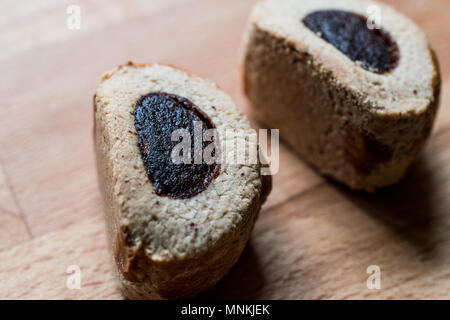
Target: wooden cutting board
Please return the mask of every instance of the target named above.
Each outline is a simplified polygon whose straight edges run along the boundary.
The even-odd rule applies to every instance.
[[[242,32],[254,1],[231,0],[73,1],[25,1],[3,0],[0,7],[0,298],[91,299],[120,299],[111,269],[106,243],[100,196],[97,185],[92,140],[92,97],[102,72],[127,61],[170,63],[203,75],[218,83],[248,114],[250,110],[241,91],[238,64]],[[280,171],[274,178],[273,192],[264,206],[250,242],[237,265],[216,288],[200,298],[325,299],[450,298],[450,65],[450,43],[448,37],[450,4],[449,0],[386,0],[425,28],[440,59],[443,77],[443,92],[441,108],[434,133],[421,159],[401,185],[376,195],[352,192],[321,177],[285,147],[281,147]],[[81,29],[67,29],[67,6],[77,3],[81,10]],[[381,272],[381,290],[367,288],[367,267],[377,265]],[[68,266],[78,265],[81,272],[80,290],[67,288]]]

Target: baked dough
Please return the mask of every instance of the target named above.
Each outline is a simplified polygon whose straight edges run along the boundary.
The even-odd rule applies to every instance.
[[[158,195],[146,172],[138,143],[134,111],[137,101],[142,97],[151,93],[165,92],[188,99],[202,111],[214,124],[221,136],[226,129],[247,130],[251,128],[248,120],[231,99],[213,83],[190,73],[170,66],[157,64],[134,64],[130,62],[103,75],[94,99],[95,143],[100,186],[103,194],[109,241],[124,297],[135,299],[162,298],[177,299],[191,297],[214,286],[230,269],[238,259],[247,242],[261,206],[270,191],[271,181],[269,176],[261,176],[259,159],[257,164],[221,164],[220,171],[204,191],[184,199]]]
[[[431,131],[439,103],[441,82],[437,59],[423,31],[408,19],[388,6],[370,1],[348,0],[265,0],[256,4],[252,13],[245,39],[245,47],[242,64],[245,92],[253,106],[255,115],[270,128],[279,128],[281,137],[305,160],[324,174],[353,188],[371,192],[397,183],[405,174],[422,149],[425,142]],[[399,58],[386,73],[364,68],[361,61],[354,61],[330,42],[323,38],[323,33],[314,31],[304,23],[305,18],[316,12],[326,10],[337,10],[351,13],[365,18],[368,11],[375,4],[380,10],[382,32],[388,34],[398,49]],[[371,54],[370,43],[368,49],[366,53]]]

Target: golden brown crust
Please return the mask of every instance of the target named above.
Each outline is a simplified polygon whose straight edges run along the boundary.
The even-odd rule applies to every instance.
[[[441,89],[442,83],[440,67],[439,61],[437,56],[435,50],[430,47],[429,46],[429,51],[432,58],[433,67],[434,71],[434,76],[432,82],[433,93],[434,99],[434,103],[432,109],[437,113],[439,106],[441,94]]]

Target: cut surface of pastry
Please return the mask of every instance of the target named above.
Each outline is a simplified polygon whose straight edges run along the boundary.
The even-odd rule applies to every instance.
[[[265,0],[257,3],[253,10],[245,37],[245,47],[242,64],[245,93],[253,105],[254,113],[261,121],[271,127],[280,129],[280,135],[301,157],[324,174],[355,189],[372,191],[395,184],[403,177],[420,152],[431,131],[439,103],[441,82],[437,59],[423,31],[410,20],[390,7],[373,1],[353,0]]]
[[[100,187],[103,193],[108,235],[114,262],[124,296],[131,299],[188,298],[211,288],[228,272],[238,259],[247,242],[261,206],[270,191],[271,181],[269,176],[262,176],[260,172],[260,162],[247,164],[208,162],[195,162],[195,150],[189,162],[178,163],[173,161],[173,151],[182,136],[172,136],[175,131],[187,132],[186,138],[195,140],[194,131],[198,130],[202,137],[209,129],[216,129],[220,138],[226,130],[245,131],[251,130],[249,121],[228,96],[212,82],[172,66],[157,64],[135,64],[130,62],[104,74],[94,97],[95,141]],[[225,152],[222,139],[212,139],[208,142],[201,141],[199,147],[205,150],[214,142],[211,154]],[[252,147],[248,143],[237,147]]]

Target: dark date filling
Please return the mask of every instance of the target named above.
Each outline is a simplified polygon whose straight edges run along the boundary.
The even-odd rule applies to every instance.
[[[375,73],[382,74],[392,71],[398,64],[400,57],[400,53],[396,42],[392,39],[388,33],[381,29],[369,29],[367,25],[367,18],[353,13],[337,10],[321,10],[309,14],[303,19],[303,23],[312,31],[331,44],[339,50],[353,61],[358,61],[364,69]]]
[[[157,194],[161,196],[167,196],[178,199],[184,199],[192,197],[207,189],[212,180],[218,175],[221,166],[215,163],[209,164],[203,161],[199,164],[194,164],[194,122],[201,123],[201,133],[203,137],[206,130],[215,128],[210,119],[204,114],[190,100],[172,94],[162,93],[151,93],[139,99],[135,108],[135,126],[138,136],[138,141],[142,157],[149,180],[153,183]],[[172,141],[172,133],[179,129],[186,129],[190,136],[191,156],[192,162],[175,164],[172,157],[172,149],[182,141],[181,136],[179,141]],[[202,139],[202,151],[216,141],[208,142]]]

